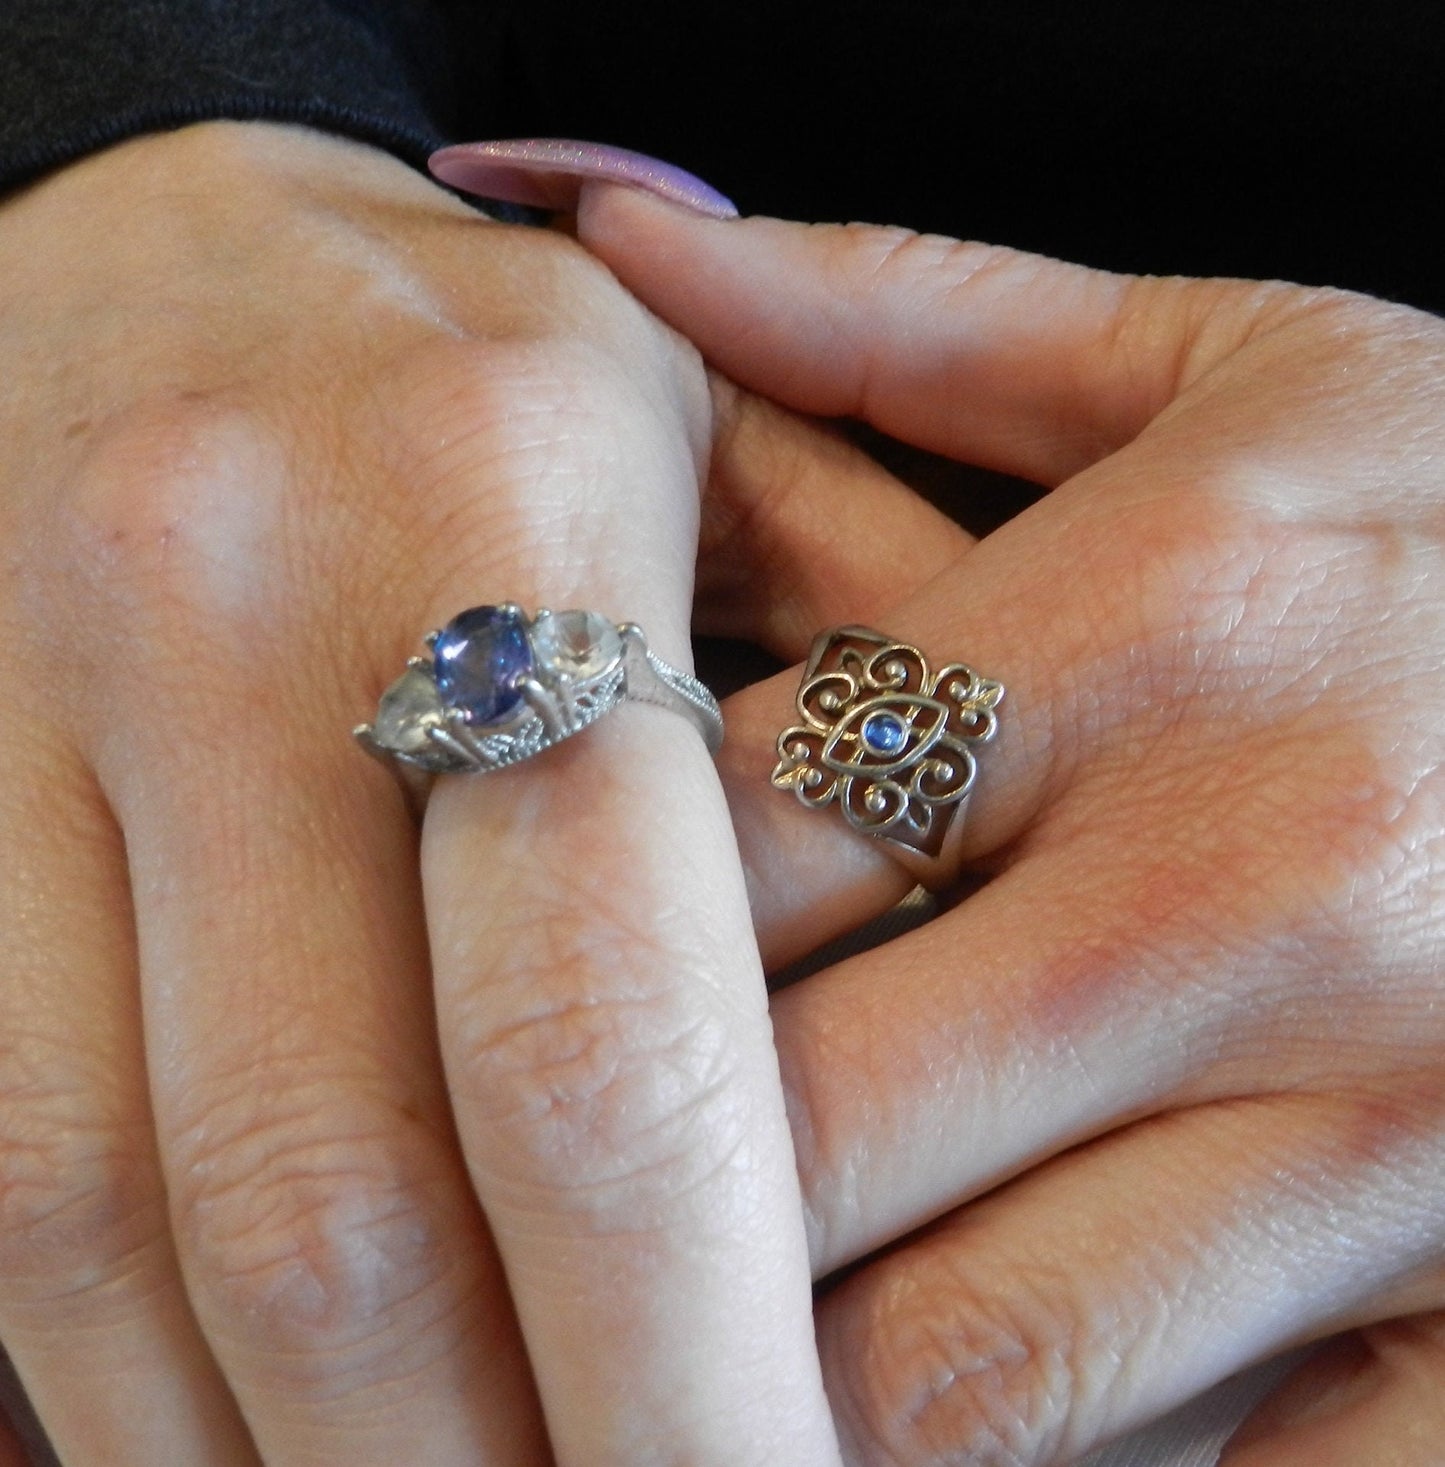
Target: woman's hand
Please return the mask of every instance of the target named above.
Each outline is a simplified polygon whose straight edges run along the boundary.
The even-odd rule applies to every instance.
[[[820,1346],[848,1462],[876,1467],[1067,1462],[1246,1364],[1294,1343],[1356,1330],[1262,1414],[1228,1457],[1230,1467],[1339,1464],[1438,1461],[1445,1405],[1445,784],[1445,324],[1377,301],[1281,285],[1117,278],[1001,250],[881,229],[706,221],[631,192],[591,186],[581,199],[580,236],[640,297],[738,382],[809,413],[858,416],[909,443],[1034,480],[1053,492],[979,544],[940,520],[926,536],[881,514],[830,547],[847,585],[772,561],[774,581],[800,588],[785,616],[734,595],[716,603],[722,621],[796,659],[818,627],[861,621],[1007,684],[998,743],[983,752],[954,906],[928,925],[785,989],[773,1001],[818,1275],[864,1260],[820,1301]],[[725,770],[764,948],[775,964],[807,951],[896,900],[910,883],[883,848],[768,786],[778,732],[795,719],[796,670],[732,699]],[[926,555],[930,576],[897,573],[909,548]]]
[[[295,129],[214,124],[126,145],[58,174],[0,209],[0,924],[0,1335],[67,1464],[570,1463],[835,1463],[837,1450],[819,1376],[796,1174],[743,884],[712,762],[685,719],[632,704],[540,759],[488,779],[442,779],[419,841],[399,787],[349,739],[425,631],[478,601],[590,608],[640,623],[663,658],[687,662],[699,478],[715,429],[701,365],[568,239],[493,225],[388,157]],[[779,415],[732,408],[728,450],[740,478],[800,441]]]

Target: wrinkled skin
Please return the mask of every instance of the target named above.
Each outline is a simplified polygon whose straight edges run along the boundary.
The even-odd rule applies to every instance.
[[[828,1290],[817,1313],[823,1365],[848,1463],[1063,1463],[1251,1359],[1293,1342],[1349,1331],[1236,1442],[1231,1464],[1425,1462],[1439,1439],[1442,1182],[1439,847],[1441,326],[1351,297],[1265,285],[1124,281],[901,232],[703,224],[619,194],[589,197],[581,237],[655,310],[737,380],[809,413],[855,413],[922,446],[1031,477],[1054,492],[979,546],[850,452],[718,382],[567,240],[492,227],[386,158],[284,128],[212,126],[125,146],[61,174],[0,210],[1,492],[0,864],[6,1022],[0,1042],[0,1333],[67,1462],[805,1462],[837,1460],[809,1331],[807,1280],[896,1245]],[[777,994],[775,1056],[732,834],[696,733],[663,711],[631,707],[507,780],[443,780],[418,835],[401,793],[345,739],[426,627],[481,599],[588,606],[642,622],[662,656],[683,663],[699,530],[702,622],[799,658],[819,625],[864,619],[1006,681],[1005,718],[971,811],[959,899],[936,923]],[[765,958],[778,965],[892,901],[906,884],[885,854],[766,787],[774,735],[790,716],[795,672],[730,699],[724,771]]]
[[[856,415],[910,444],[1031,479],[1052,492],[978,544],[941,519],[925,532],[888,512],[851,520],[822,576],[813,551],[773,557],[773,598],[717,589],[709,615],[799,660],[817,627],[863,621],[1005,682],[999,741],[985,752],[956,892],[935,921],[786,988],[773,1005],[818,1274],[859,1262],[820,1302],[819,1339],[848,1462],[856,1467],[1063,1464],[1250,1362],[1294,1343],[1341,1335],[1239,1434],[1227,1467],[1437,1463],[1445,1425],[1445,651],[1445,325],[1429,316],[1336,292],[1239,282],[1126,279],[901,230],[702,220],[637,194],[590,184],[580,200],[579,235],[646,302],[739,383],[807,413]],[[792,720],[797,669],[731,699],[724,766],[765,956],[781,964],[894,902],[908,883],[884,850],[768,786],[777,732]]]
[[[783,464],[805,461],[903,506],[899,486],[828,437],[707,381],[698,357],[563,235],[500,227],[385,155],[298,129],[216,123],[136,141],[59,172],[0,207],[0,932],[0,1337],[67,1464],[532,1463],[837,1463],[839,1449],[820,1381],[797,1175],[741,870],[714,766],[686,719],[639,704],[506,777],[441,780],[419,831],[397,783],[349,739],[427,629],[478,602],[589,608],[641,624],[662,657],[686,665],[703,468],[720,465],[707,523],[726,527]]]

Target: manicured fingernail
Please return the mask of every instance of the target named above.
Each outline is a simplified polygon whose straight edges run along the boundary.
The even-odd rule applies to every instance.
[[[582,184],[590,180],[608,181],[641,189],[710,217],[732,219],[739,215],[732,202],[692,174],[646,155],[613,146],[560,139],[524,139],[455,145],[436,152],[428,162],[433,175],[446,184],[482,197],[555,211],[575,211]]]

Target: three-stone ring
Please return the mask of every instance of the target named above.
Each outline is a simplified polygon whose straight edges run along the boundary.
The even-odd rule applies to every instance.
[[[790,791],[809,809],[835,805],[853,830],[880,840],[921,884],[935,889],[956,877],[964,811],[977,774],[976,749],[994,738],[1004,686],[955,661],[935,669],[920,649],[864,627],[846,626],[822,632],[813,645],[795,701],[801,722],[784,730],[777,740],[778,761],[771,775],[773,786]]]
[[[648,649],[642,630],[632,623],[616,624],[596,612],[539,610],[531,619],[515,603],[470,608],[424,639],[431,656],[410,658],[405,671],[381,696],[375,721],[353,730],[357,739],[370,752],[428,774],[493,771],[514,765],[581,731],[624,700],[646,701],[682,713],[698,729],[712,754],[722,741],[722,715],[714,697],[701,681],[663,661]]]

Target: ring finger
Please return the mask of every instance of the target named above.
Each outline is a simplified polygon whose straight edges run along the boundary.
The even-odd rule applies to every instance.
[[[470,1172],[499,1244],[541,1392],[554,1453],[563,1467],[683,1460],[699,1464],[749,1461],[836,1462],[836,1445],[813,1342],[809,1276],[794,1166],[758,960],[724,803],[703,740],[676,713],[629,703],[562,746],[497,775],[445,778],[433,792],[424,828],[423,871],[445,1061]],[[612,620],[638,619],[662,658],[686,663],[691,562],[675,548],[691,539],[696,471],[690,447],[669,433],[566,468],[596,484],[593,499],[629,509],[604,525],[578,516],[523,585],[482,544],[474,559],[478,601],[502,574],[510,581],[490,598],[600,610]],[[593,403],[599,422],[626,420],[638,407],[632,388],[616,383],[599,397],[573,393],[570,410]],[[558,471],[550,460],[512,460],[532,497],[546,501]]]

